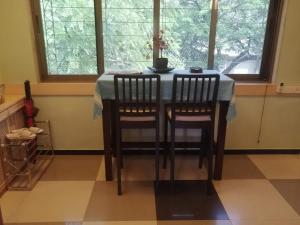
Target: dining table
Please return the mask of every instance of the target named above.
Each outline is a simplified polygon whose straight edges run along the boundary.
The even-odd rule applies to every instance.
[[[114,99],[114,75],[119,74],[137,74],[130,71],[119,71],[115,72],[105,72],[97,79],[94,97],[94,118],[102,115],[103,127],[104,155],[105,169],[105,176],[107,181],[113,180],[112,160],[115,147],[114,141],[115,133],[115,121],[114,112],[115,108]],[[216,135],[214,175],[214,179],[218,180],[222,179],[222,175],[224,154],[225,143],[227,123],[235,117],[236,113],[234,98],[234,87],[235,83],[233,79],[215,70],[203,70],[202,74],[220,74],[220,80],[217,100],[218,100],[219,109],[216,118],[217,120]],[[167,103],[171,101],[172,95],[173,78],[174,74],[194,74],[196,73],[191,73],[187,70],[176,69],[166,73],[155,73],[160,75],[161,81],[160,88],[161,88],[160,92],[162,101]],[[146,143],[140,142],[132,142],[126,144],[131,147],[147,146]],[[153,72],[149,70],[145,70],[139,75],[148,74],[153,74]],[[184,145],[187,143],[181,143]],[[187,145],[182,147],[188,147]]]

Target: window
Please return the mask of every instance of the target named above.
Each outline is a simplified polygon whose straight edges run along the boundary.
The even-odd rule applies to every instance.
[[[260,74],[261,62],[263,51],[264,40],[268,15],[270,0],[255,0],[257,1],[249,0],[224,0],[219,1],[217,30],[214,63],[214,68],[227,74]]]
[[[95,23],[94,4],[92,0],[78,1],[71,0],[67,1],[55,0],[41,0],[41,11],[45,48],[45,56],[47,63],[47,70],[49,75],[61,75],[72,74],[76,75],[87,74],[97,74],[97,61],[96,46]]]
[[[152,64],[152,54],[148,50],[146,45],[149,40],[150,42],[153,35],[153,2],[148,0],[102,0],[102,9],[104,44],[104,64],[105,70],[114,70],[123,69],[132,70],[136,69],[141,70]]]
[[[125,0],[32,0],[33,14],[38,50],[38,56],[43,80],[79,80],[94,79],[102,73],[109,70],[143,70],[148,66],[152,66],[156,58],[166,56],[169,60],[169,66],[179,68],[187,68],[195,66],[217,70],[238,79],[251,80],[269,80],[272,72],[278,33],[278,28],[283,0]],[[161,52],[159,48],[158,37],[162,32],[168,47]]]
[[[170,61],[170,66],[178,68],[188,68],[192,66],[200,66],[206,69],[208,62],[208,57],[211,11],[211,0],[193,1],[185,0],[187,1],[173,0],[161,0],[160,9],[161,7],[161,28],[164,32],[169,45],[165,55]]]

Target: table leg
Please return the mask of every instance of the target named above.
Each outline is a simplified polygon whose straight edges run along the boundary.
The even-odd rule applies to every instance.
[[[217,143],[216,155],[215,160],[214,179],[219,180],[223,179],[222,178],[223,161],[224,155],[225,142],[226,134],[227,123],[226,116],[228,111],[229,103],[231,102],[227,101],[220,101],[219,118],[218,124]]]
[[[102,112],[103,118],[103,126],[104,146],[104,151],[105,167],[105,171],[106,181],[110,181],[113,179],[112,168],[112,161],[111,142],[111,120],[112,122],[111,113],[111,101],[107,100],[103,100],[103,114]]]

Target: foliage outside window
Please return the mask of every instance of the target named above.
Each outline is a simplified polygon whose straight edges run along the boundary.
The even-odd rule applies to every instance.
[[[141,70],[152,64],[152,56],[150,53],[149,57],[145,57],[145,55],[148,50],[146,44],[153,34],[153,2],[148,0],[102,0],[102,21],[104,40],[104,66],[105,70],[133,70],[137,69]]]
[[[260,74],[261,61],[263,52],[263,47],[265,39],[266,26],[268,15],[270,0],[223,0],[219,2],[219,9],[216,40],[215,53],[214,68],[227,74]]]
[[[50,74],[97,74],[96,42],[95,27],[94,4],[93,0],[41,0],[41,10],[43,21],[43,26],[48,72]]]
[[[164,31],[165,29],[166,36],[171,38],[172,42],[165,56],[169,58],[169,61],[172,67],[187,68],[194,66],[199,66],[206,68],[208,64],[209,40],[211,21],[211,0],[188,0],[184,1],[180,0],[161,0],[161,26]]]
[[[271,0],[149,0],[33,0],[34,19],[37,23],[36,31],[39,47],[41,70],[45,78],[78,77],[95,77],[105,71],[110,70],[143,70],[148,66],[152,66],[154,58],[159,57],[159,45],[155,43],[160,32],[164,33],[164,37],[168,42],[168,48],[163,51],[163,57],[168,57],[170,66],[178,68],[188,68],[194,66],[200,66],[204,68],[215,69],[226,74],[235,74],[260,78],[271,70],[265,68],[269,66],[275,53],[269,46],[276,43],[276,29],[280,12],[281,1]]]

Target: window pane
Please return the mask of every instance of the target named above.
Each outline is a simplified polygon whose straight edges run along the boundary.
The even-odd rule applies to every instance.
[[[152,65],[152,50],[147,45],[148,41],[152,47],[153,24],[153,1],[145,0],[102,0],[103,29],[104,41],[104,52],[105,70],[117,70],[124,69],[142,70],[146,67]]]
[[[96,40],[95,33],[94,0],[41,0],[41,5],[43,24],[47,63],[49,75],[58,74],[64,75],[65,74],[97,74]]]
[[[165,34],[165,38],[168,42],[169,48],[163,52],[163,56],[169,58],[169,65],[173,67],[184,68],[188,68],[192,66],[200,66],[205,68],[207,67],[208,55],[209,37],[211,13],[211,0],[161,0],[161,20],[160,18],[161,28]]]
[[[215,63],[214,67],[220,71],[229,74],[259,74],[260,70],[263,47],[269,6],[269,0],[219,0],[219,11],[217,29],[217,33],[215,53]]]

